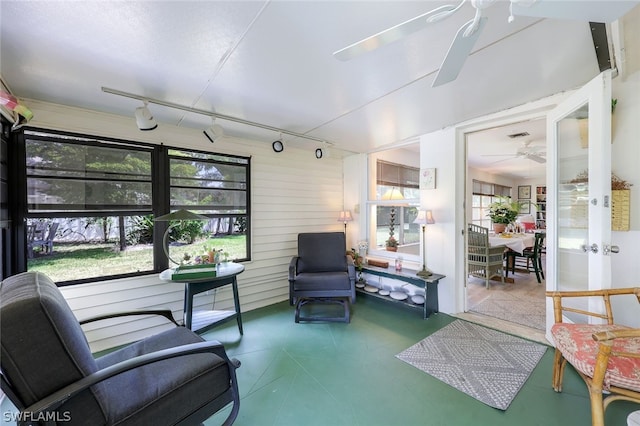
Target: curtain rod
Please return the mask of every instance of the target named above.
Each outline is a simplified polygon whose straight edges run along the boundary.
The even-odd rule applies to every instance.
[[[235,117],[195,108],[147,97],[113,89],[102,86],[101,90],[106,93],[138,100],[171,108],[222,119],[238,123],[249,126],[256,127],[272,131],[278,133],[285,134],[304,139],[311,140],[332,146],[332,143],[322,139],[295,132]]]

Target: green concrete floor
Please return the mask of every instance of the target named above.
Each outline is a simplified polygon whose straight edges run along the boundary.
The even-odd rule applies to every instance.
[[[294,323],[294,309],[285,302],[243,314],[244,335],[241,339],[235,323],[229,323],[205,333],[204,338],[218,340],[225,345],[228,353],[243,363],[237,371],[241,398],[240,412],[235,425],[332,425],[385,425],[489,425],[493,426],[558,425],[591,425],[590,408],[586,386],[571,367],[566,368],[563,393],[555,393],[551,387],[553,349],[548,350],[508,409],[504,412],[490,407],[395,358],[399,353],[455,319],[441,313],[423,321],[421,312],[359,295],[357,303],[353,306],[351,323]],[[606,412],[606,426],[624,426],[629,413],[640,408],[636,403],[614,402]],[[226,409],[206,422],[207,426],[220,424]]]
[[[557,394],[551,389],[552,349],[548,350],[506,412],[487,406],[397,359],[395,355],[452,321],[452,317],[441,313],[423,321],[420,310],[412,310],[359,294],[357,303],[353,306],[351,323],[294,323],[294,309],[285,302],[243,314],[244,334],[241,339],[235,322],[225,324],[202,335],[209,340],[218,340],[225,345],[230,356],[238,358],[243,364],[237,371],[241,398],[240,412],[235,425],[357,426],[462,425],[513,426],[539,425],[590,426],[590,410],[586,386],[570,366],[566,368],[563,393]],[[613,402],[606,413],[606,426],[625,426],[628,413],[640,409],[637,404],[626,402]],[[229,412],[227,408],[205,422],[206,426],[219,425]],[[6,398],[1,405],[3,414],[13,410]],[[0,425],[13,424],[1,416]],[[339,308],[331,305],[321,305],[322,309]]]

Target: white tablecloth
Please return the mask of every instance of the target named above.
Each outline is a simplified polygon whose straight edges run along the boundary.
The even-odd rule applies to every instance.
[[[498,235],[489,235],[489,242],[491,246],[505,246],[516,252],[522,253],[525,247],[534,247],[535,238],[534,234],[511,234],[509,238]]]

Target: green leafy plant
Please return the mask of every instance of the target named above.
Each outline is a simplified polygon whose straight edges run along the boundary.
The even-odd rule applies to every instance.
[[[393,236],[389,236],[391,237],[387,240],[386,241],[386,246],[389,247],[396,247],[398,246],[398,242]]]
[[[502,224],[508,224],[513,222],[519,214],[520,206],[517,201],[512,201],[510,197],[500,196],[502,197],[497,197],[497,200],[489,205],[489,212],[488,216],[493,223]]]

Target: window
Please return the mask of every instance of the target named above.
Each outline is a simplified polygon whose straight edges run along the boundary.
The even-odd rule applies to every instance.
[[[395,246],[398,253],[413,255],[419,255],[420,225],[412,223],[418,215],[419,195],[419,168],[378,160],[376,164],[376,200],[371,203],[370,219],[373,231],[370,240],[374,243],[370,245],[370,249],[386,250],[388,245]],[[391,239],[394,243],[388,243]]]
[[[182,208],[207,216],[210,221],[187,221],[172,227],[169,249],[173,258],[194,258],[205,253],[205,246],[223,250],[232,259],[245,260],[249,258],[248,223],[249,214],[248,197],[249,158],[172,149],[164,147],[66,134],[24,130],[24,179],[26,206],[16,209],[16,218],[23,212],[27,259],[25,263],[26,270],[41,270],[58,283],[69,284],[158,271],[168,267],[162,246],[162,236],[158,236],[168,225],[162,222],[155,223],[152,217]]]
[[[471,213],[471,222],[486,228],[491,228],[492,224],[490,219],[487,215],[489,206],[494,200],[495,202],[497,196],[510,196],[511,191],[511,187],[475,180],[473,180],[472,204]]]

